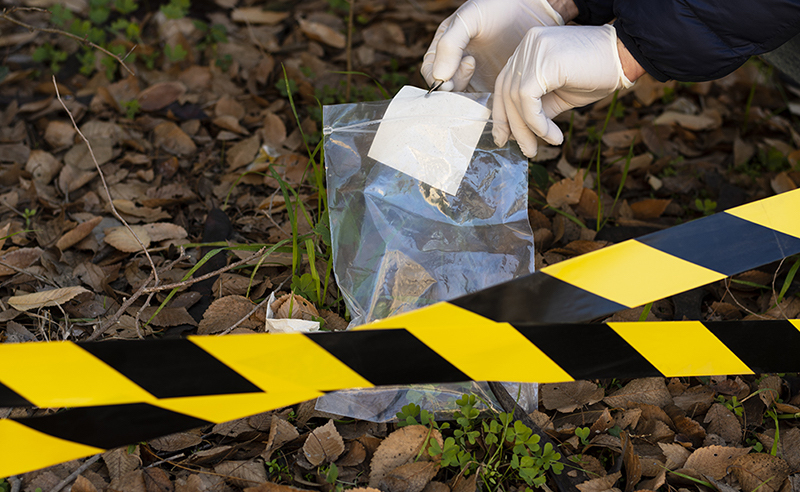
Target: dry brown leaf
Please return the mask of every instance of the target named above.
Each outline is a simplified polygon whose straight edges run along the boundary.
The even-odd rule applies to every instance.
[[[579,172],[572,178],[565,178],[551,186],[548,191],[547,196],[547,203],[554,208],[560,208],[564,205],[574,205],[579,203],[583,190],[584,172]]]
[[[120,478],[124,475],[138,468],[141,464],[139,445],[135,445],[133,452],[129,452],[127,447],[123,447],[108,451],[102,454],[102,458],[108,468],[110,480],[116,480]]]
[[[181,156],[194,154],[197,150],[196,144],[182,129],[173,122],[168,121],[161,123],[153,129],[154,140],[154,144],[169,153]]]
[[[280,448],[284,444],[300,436],[295,426],[279,417],[276,415],[272,415],[269,432],[269,437],[266,444],[266,448],[262,455],[268,462],[271,454],[271,453]]]
[[[706,431],[699,423],[687,416],[685,412],[673,404],[668,404],[664,406],[664,410],[670,418],[678,432],[690,440],[696,448],[701,446],[706,436]]]
[[[632,409],[627,409],[616,415],[616,422],[620,427],[620,429],[624,430],[630,428],[635,428],[642,414],[642,410],[639,408],[630,408]]]
[[[605,133],[602,137],[602,142],[606,145],[613,148],[626,148],[630,147],[631,143],[637,144],[637,143],[641,142],[641,133],[639,129],[631,129],[627,130],[620,130],[618,131]]]
[[[253,461],[225,461],[214,466],[214,471],[219,474],[226,476],[226,480],[232,485],[239,487],[246,487],[267,482],[268,478],[264,464]]]
[[[706,386],[702,385],[698,385],[690,388],[683,392],[678,396],[673,396],[673,403],[689,415],[696,415],[705,413],[713,403],[715,394],[713,390]]]
[[[139,469],[128,472],[115,479],[113,479],[106,490],[106,492],[148,492],[144,481],[143,470]]]
[[[76,296],[83,293],[88,293],[88,290],[80,286],[71,286],[73,287],[60,288],[16,296],[14,296],[8,299],[8,304],[14,308],[21,311],[26,311],[39,308],[64,304]]]
[[[758,395],[762,402],[769,408],[774,404],[776,399],[779,398],[782,384],[782,381],[780,377],[776,375],[770,375],[759,382],[758,387],[759,391]]]
[[[661,468],[657,475],[652,479],[640,482],[637,487],[636,490],[644,492],[647,491],[653,491],[657,490],[661,487],[666,483],[666,476],[667,470]]]
[[[187,88],[181,81],[168,81],[155,84],[140,92],[136,98],[138,100],[141,110],[146,111],[157,111],[175,102],[187,92]]]
[[[797,188],[796,184],[788,174],[786,171],[782,171],[775,176],[770,180],[770,185],[773,191],[778,194],[793,190]]]
[[[671,111],[667,111],[658,117],[653,122],[654,125],[670,125],[676,123],[684,128],[697,131],[718,128],[721,124],[722,120],[718,113],[714,110],[707,110],[700,114],[696,115],[682,113]]]
[[[147,492],[173,492],[175,488],[166,472],[160,468],[154,467],[150,467],[143,470],[143,478]]]
[[[657,406],[662,406],[672,402],[672,398],[667,389],[664,378],[643,378],[633,380],[624,387],[612,395],[606,396],[603,401],[613,407],[628,407],[635,403],[642,403]]]
[[[315,306],[301,296],[294,294],[285,294],[274,301],[271,306],[276,318],[283,319],[289,318],[296,319],[312,320],[320,315]]]
[[[230,147],[226,153],[226,162],[229,166],[228,170],[232,171],[249,164],[254,160],[260,146],[260,138],[258,135],[254,135]]]
[[[439,468],[439,463],[428,461],[420,461],[399,466],[385,475],[381,480],[378,488],[387,492],[421,492],[437,473]]]
[[[591,435],[596,435],[602,433],[606,431],[615,425],[615,419],[611,415],[609,408],[604,408],[602,413],[595,421],[590,428]],[[597,400],[600,401],[601,397]]]
[[[103,219],[101,216],[96,216],[79,224],[74,228],[63,235],[59,239],[56,243],[57,248],[62,251],[76,244],[88,236],[92,231]]]
[[[671,199],[646,199],[630,204],[631,209],[633,213],[634,218],[641,220],[653,219],[661,216],[672,201]]]
[[[166,240],[187,238],[188,234],[187,231],[182,227],[178,225],[170,223],[152,223],[140,226],[147,234],[152,242],[158,242]]]
[[[83,476],[79,475],[76,480],[73,484],[69,492],[97,492],[97,489],[93,483]]]
[[[291,14],[288,12],[266,11],[259,7],[243,7],[234,9],[231,13],[231,20],[235,22],[257,24],[275,25],[286,19]]]
[[[696,450],[688,457],[683,467],[684,468],[692,469],[698,472],[719,480],[726,476],[729,468],[738,457],[745,455],[750,452],[750,448],[738,448],[719,446],[707,446]]]
[[[669,469],[672,470],[678,469],[684,467],[686,461],[691,454],[691,452],[683,446],[677,443],[658,443],[658,445],[667,459],[665,466]]]
[[[345,35],[324,24],[299,18],[298,21],[302,33],[310,39],[321,42],[338,49],[344,49],[346,44],[346,39]]]
[[[77,133],[72,124],[65,121],[55,120],[49,122],[45,131],[44,138],[54,149],[60,149],[72,145],[74,142],[74,138]]]
[[[731,465],[732,473],[737,479],[745,492],[753,492],[757,490],[764,492],[779,492],[791,469],[783,459],[764,453],[752,453],[738,456]]]
[[[8,267],[12,266],[18,269],[24,269],[30,266],[40,258],[43,252],[43,250],[37,247],[33,248],[23,248],[7,253],[0,258],[1,261],[10,266],[0,265],[0,276],[10,275],[18,273],[15,269]]]
[[[71,148],[64,156],[64,164],[84,171],[96,170],[95,159],[100,167],[111,160],[114,156],[113,145],[113,141],[111,138],[95,137],[87,137],[92,145],[92,150],[94,154],[94,161],[86,143],[82,141]]]
[[[216,333],[223,331],[241,319],[248,315],[255,305],[248,299],[242,296],[226,296],[214,301],[205,312],[198,326],[198,334],[204,335]],[[250,329],[256,329],[263,326],[263,322],[258,322],[253,315],[239,326]]]
[[[446,484],[442,482],[434,481],[430,481],[425,487],[422,492],[451,492],[450,487]],[[362,492],[373,492],[378,489],[364,488]],[[360,490],[358,489],[350,489],[353,490]]]
[[[414,461],[428,441],[429,435],[437,441],[443,447],[443,439],[438,430],[429,430],[426,426],[416,425],[410,425],[399,429],[390,434],[380,445],[374,454],[370,465],[371,471],[369,481],[370,487],[377,487],[383,477],[389,472],[397,467]],[[430,456],[427,451],[423,451],[419,460],[432,461],[438,461],[439,455],[436,460]]]
[[[160,452],[174,452],[194,446],[202,442],[202,437],[198,432],[180,432],[157,438],[149,441],[150,446]]]
[[[327,463],[335,461],[344,451],[344,444],[341,436],[336,429],[332,419],[323,426],[318,427],[311,432],[305,442],[303,448],[303,452],[305,456],[312,465],[317,466],[323,463]]]
[[[613,485],[621,478],[621,472],[617,472],[603,477],[588,480],[575,486],[582,492],[603,492],[611,490],[618,490],[613,488]]]
[[[77,190],[92,180],[98,173],[94,170],[82,170],[70,165],[65,165],[60,170],[58,178],[58,185],[59,189],[66,193],[71,193]]]
[[[238,137],[234,134],[243,135],[248,135],[249,133],[239,122],[239,121],[236,117],[229,115],[222,116],[219,116],[212,119],[213,124],[218,127],[233,133],[233,134],[228,134],[224,137],[225,140],[238,139]],[[219,139],[223,139],[222,131],[217,137]]]
[[[142,245],[146,248],[150,246],[151,241],[150,237],[146,230],[141,225],[130,226],[130,230],[124,226],[113,227],[105,230],[105,234],[104,241],[116,249],[123,252],[130,253],[142,251]],[[136,236],[131,233],[131,229],[133,232]],[[139,241],[135,238],[138,237]]]
[[[285,485],[278,484],[273,482],[265,482],[254,487],[248,487],[244,489],[244,492],[313,492],[306,489],[301,489]],[[374,489],[364,488],[362,489],[349,489],[352,490],[367,490],[370,492],[381,492]]]
[[[244,106],[235,99],[226,94],[219,99],[215,105],[214,110],[216,116],[231,116],[239,120],[243,118],[246,112]]]
[[[741,443],[742,433],[742,425],[734,414],[730,410],[720,403],[715,403],[708,411],[704,419],[704,423],[708,424],[706,428],[707,432],[711,434],[716,434],[723,438],[727,444],[737,445]]]
[[[636,484],[641,480],[642,474],[642,465],[638,455],[636,455],[634,451],[634,447],[629,434],[626,432],[621,432],[621,442],[623,450],[623,464],[625,468],[626,480],[625,492],[632,492]]]
[[[347,444],[347,452],[336,462],[337,466],[356,466],[362,463],[366,458],[366,450],[362,443],[356,441],[352,441]]]
[[[148,222],[152,222],[170,217],[170,215],[162,210],[161,207],[154,208],[139,206],[129,200],[119,199],[117,200],[113,200],[114,207],[121,213],[129,216],[143,219]]]
[[[62,168],[61,162],[48,152],[34,148],[31,152],[25,166],[25,170],[31,173],[34,182],[41,185],[49,184]]]
[[[285,125],[279,116],[271,112],[267,112],[264,118],[261,133],[265,144],[277,147],[283,144],[287,137],[287,133]]]
[[[588,381],[572,381],[574,382],[546,384],[541,385],[540,389],[542,397],[542,401],[546,409],[550,410],[555,409],[563,413],[568,413],[585,405],[591,405],[603,399],[604,394],[604,390],[593,383]]]

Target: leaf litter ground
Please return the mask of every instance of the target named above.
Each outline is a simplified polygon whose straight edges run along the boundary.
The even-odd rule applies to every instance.
[[[126,339],[265,331],[268,295],[276,290],[275,317],[322,321],[326,330],[346,327],[344,306],[331,277],[318,146],[320,139],[320,105],[383,98],[378,82],[390,95],[405,84],[423,86],[417,67],[437,24],[461,2],[445,0],[422,2],[356,1],[349,42],[347,2],[308,1],[262,5],[220,0],[192,5],[187,18],[168,19],[153,5],[130,13],[141,30],[131,78],[118,63],[100,63],[80,73],[80,42],[58,34],[27,30],[7,18],[40,28],[52,27],[48,13],[26,9],[40,4],[4,2],[0,96],[0,297],[0,340],[9,343],[43,340]],[[531,165],[530,218],[535,234],[537,268],[796,187],[800,180],[800,93],[757,59],[722,80],[697,84],[659,83],[647,77],[617,96],[557,118],[567,137],[564,147],[543,147]],[[800,380],[793,374],[738,377],[583,381],[540,386],[540,408],[529,417],[559,444],[560,453],[590,479],[579,490],[800,490]],[[508,477],[490,483],[488,468],[472,462],[467,473],[424,452],[433,433],[441,449],[454,431],[330,419],[307,404],[156,439],[0,482],[0,489],[93,491],[97,490],[256,491],[325,490],[373,486],[388,492],[525,490],[525,482]],[[645,306],[613,315],[612,320],[724,320],[796,318],[800,312],[796,257]],[[61,66],[33,61],[44,48],[67,55]],[[486,430],[463,449],[478,457],[489,448]],[[0,409],[2,418],[43,414],[54,410]],[[69,7],[85,19],[89,6],[75,1]],[[77,120],[77,130],[61,107],[62,101]],[[51,73],[54,67],[61,101],[56,98]],[[209,31],[228,33],[207,43]]]

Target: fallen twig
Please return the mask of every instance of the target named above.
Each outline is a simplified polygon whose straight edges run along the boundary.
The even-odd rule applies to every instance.
[[[100,459],[101,454],[97,454],[87,459],[87,460],[77,469],[68,476],[54,487],[50,492],[59,492],[65,487],[74,481],[82,473],[90,466]]]
[[[0,18],[27,29],[31,31],[35,31],[56,34],[65,36],[75,40],[93,48],[115,59],[130,75],[135,76],[135,73],[125,64],[124,59],[128,57],[136,47],[136,44],[123,58],[94,43],[85,38],[76,35],[60,29],[38,27],[28,24],[10,16],[13,12],[27,10],[27,11],[50,12],[45,9],[32,7],[24,8],[15,7],[11,9],[4,9],[0,14]]]
[[[268,296],[255,306],[253,308],[249,313],[240,319],[230,327],[218,334],[221,335],[219,336],[228,334],[241,324],[256,312],[260,308],[262,307],[269,301],[270,297]]]

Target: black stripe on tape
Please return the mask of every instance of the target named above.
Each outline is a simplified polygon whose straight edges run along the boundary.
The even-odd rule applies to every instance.
[[[627,308],[626,306],[619,304],[540,272],[515,279],[474,293],[468,294],[448,302],[498,322],[521,323],[537,322],[542,323],[569,323],[586,321]]]
[[[379,330],[308,334],[309,338],[360,375],[375,385],[460,382],[472,379],[462,372],[406,330],[396,330]]]
[[[143,403],[135,404],[101,406],[72,409],[41,417],[23,418],[14,420],[33,429],[58,438],[99,448],[108,449],[210,424],[210,422]]]
[[[32,407],[34,405],[26,399],[0,382],[0,406],[7,407]]]
[[[679,226],[654,233],[637,239],[640,242],[679,258],[729,276],[775,261],[800,251],[800,239],[734,216],[726,213],[720,213],[712,216],[686,223]]]
[[[118,371],[138,385],[158,398],[163,398],[262,392],[258,387],[199,347],[188,340],[150,340],[137,342],[135,348],[126,341],[108,341],[100,343],[79,344],[82,348]]]
[[[792,372],[797,370],[800,360],[800,332],[790,321],[771,321],[758,321],[736,322],[738,321],[703,323],[707,328],[748,366],[754,373],[767,373]]]
[[[654,366],[606,324],[581,325],[577,324],[568,324],[553,326],[518,325],[514,323],[515,328],[575,379],[591,379],[613,377],[636,377],[663,376]]]

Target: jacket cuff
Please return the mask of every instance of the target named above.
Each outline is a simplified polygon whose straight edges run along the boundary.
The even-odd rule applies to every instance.
[[[641,65],[644,70],[655,79],[660,82],[666,82],[671,78],[659,70],[644,56],[636,44],[635,40],[626,32],[624,20],[619,17],[614,23],[614,27],[616,30],[617,36],[637,62]]]

